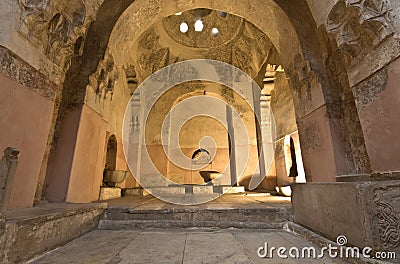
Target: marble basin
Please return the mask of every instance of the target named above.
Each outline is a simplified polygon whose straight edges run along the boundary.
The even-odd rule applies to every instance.
[[[220,172],[216,171],[201,171],[199,172],[201,176],[204,180],[205,183],[210,183],[214,185],[220,185],[221,183],[222,174]]]
[[[103,182],[104,181],[109,186],[115,186],[119,183],[123,182],[126,178],[128,172],[126,171],[116,170],[112,171],[110,170],[106,170],[104,174]]]

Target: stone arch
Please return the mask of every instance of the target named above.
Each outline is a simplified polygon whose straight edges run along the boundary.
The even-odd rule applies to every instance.
[[[312,153],[315,149],[322,149],[321,144],[332,144],[328,148],[330,153],[328,163],[335,163],[334,144],[331,140],[323,140],[313,135],[323,129],[328,137],[332,137],[330,120],[325,120],[323,124],[316,120],[306,120],[305,116],[316,111],[321,111],[320,116],[325,116],[324,105],[329,84],[324,65],[324,54],[325,48],[308,5],[305,1],[296,1],[296,7],[286,1],[274,0],[263,1],[259,0],[246,1],[242,0],[233,5],[228,1],[217,1],[201,0],[189,2],[181,0],[176,2],[168,1],[125,1],[105,0],[97,13],[97,20],[92,23],[86,35],[82,55],[74,57],[65,79],[62,100],[58,120],[58,126],[70,110],[81,107],[85,102],[86,88],[89,83],[89,77],[97,71],[99,63],[106,55],[108,49],[114,60],[116,65],[122,68],[127,48],[123,49],[119,46],[122,42],[128,47],[141,33],[158,19],[165,16],[195,8],[208,8],[225,11],[242,17],[254,24],[270,38],[281,57],[282,64],[287,71],[295,98],[304,90],[307,96],[304,100],[298,100],[295,104],[300,110],[305,101],[309,103],[305,113],[297,116],[302,145],[310,146],[308,155],[316,155]],[[333,180],[337,168],[333,168],[329,180]],[[316,99],[312,97],[311,92],[318,94]],[[311,174],[313,168],[309,168],[307,172]]]
[[[261,1],[257,0],[247,1],[241,1],[236,5],[232,5],[227,1],[214,2],[205,0],[201,0],[190,3],[165,1],[116,1],[105,0],[99,9],[96,20],[90,26],[86,37],[82,56],[74,59],[64,81],[63,97],[67,99],[62,108],[67,109],[83,103],[89,76],[97,70],[98,63],[104,58],[107,48],[111,49],[117,64],[122,61],[127,49],[121,49],[118,43],[130,43],[161,17],[194,8],[208,8],[222,10],[245,18],[267,34],[281,55],[285,68],[290,70],[295,54],[308,59],[315,69],[324,69],[317,59],[323,57],[315,50],[320,50],[319,41],[316,37],[317,30],[310,11],[305,1],[296,1],[296,9],[284,1]],[[284,38],[280,36],[293,36],[290,38]],[[124,20],[128,27],[122,25]],[[283,29],[280,25],[288,25]],[[270,17],[275,19],[264,19]]]
[[[148,2],[148,1],[139,0],[132,3],[123,13],[117,22],[113,31],[110,37],[110,48],[116,57],[116,61],[122,61],[126,54],[126,50],[118,48],[119,43],[131,43],[150,26],[163,17],[173,15],[176,13],[198,8],[205,8],[217,10],[223,10],[229,13],[246,19],[257,27],[269,37],[276,48],[283,57],[284,65],[288,68],[295,54],[302,54],[301,43],[289,17],[281,7],[272,0],[264,1],[255,0],[247,1],[238,1],[234,6],[228,1],[220,1],[216,2],[207,0],[200,0],[189,3],[182,1],[173,2],[167,1]],[[284,39],[280,36],[288,36]]]

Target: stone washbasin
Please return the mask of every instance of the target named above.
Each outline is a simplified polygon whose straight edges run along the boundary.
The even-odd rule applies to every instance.
[[[216,171],[201,171],[199,172],[201,176],[204,180],[205,183],[214,185],[216,186],[221,185],[222,176],[223,176],[220,172]]]
[[[110,187],[116,187],[117,185],[117,184],[121,183],[126,179],[128,172],[129,171],[115,170],[105,170],[104,173],[103,181]]]

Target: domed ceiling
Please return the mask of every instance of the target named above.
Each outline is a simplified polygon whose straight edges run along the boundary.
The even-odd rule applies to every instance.
[[[237,16],[231,15],[221,11],[206,9],[195,9],[183,13],[179,13],[173,16],[166,17],[162,21],[165,31],[170,38],[183,45],[195,48],[208,48],[217,47],[226,44],[241,34],[244,28],[244,19]]]
[[[276,57],[277,52],[271,41],[267,36],[251,23],[241,17],[217,10],[205,9],[195,9],[169,16],[154,24],[146,31],[145,31],[135,43],[130,51],[130,57],[126,67],[131,69],[135,67],[136,72],[139,82],[156,71],[168,65],[181,61],[192,59],[207,59],[216,60],[228,63],[239,68],[254,78],[258,75],[262,68],[270,57]]]

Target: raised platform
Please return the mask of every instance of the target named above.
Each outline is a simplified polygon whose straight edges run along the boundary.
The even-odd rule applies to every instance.
[[[191,185],[179,186],[181,185],[176,186],[172,185],[173,186],[150,187],[144,190],[145,189],[134,188],[136,189],[124,189],[124,196],[141,195],[161,194],[166,195],[186,194],[205,195],[210,195],[214,194],[218,195],[225,194],[232,194],[245,193],[245,189],[244,186],[227,186],[223,185],[219,186],[207,185]]]
[[[0,255],[1,263],[23,263],[33,257],[63,245],[71,241],[96,228],[100,217],[107,205],[99,203],[97,204],[74,204],[58,203],[56,204],[43,204],[33,208],[10,211],[6,214],[5,230],[0,230]]]
[[[234,194],[222,196],[208,203],[194,206],[186,206],[169,204],[154,198],[138,197],[127,197],[115,200],[109,202],[109,206],[99,223],[99,229],[114,230],[122,230],[152,228],[227,228],[254,229],[282,229],[285,223],[291,219],[291,208],[290,199],[281,197],[272,196],[265,194]]]

